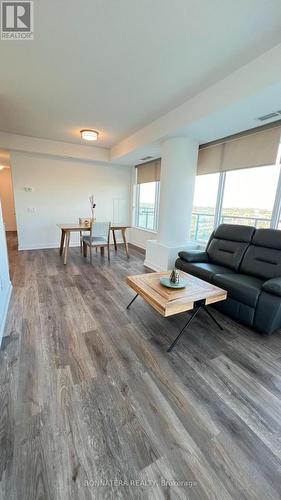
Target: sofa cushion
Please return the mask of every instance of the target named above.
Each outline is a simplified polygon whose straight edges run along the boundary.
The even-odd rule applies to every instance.
[[[214,238],[211,242],[207,250],[210,261],[230,268],[236,271],[238,270],[244,254],[248,247],[249,243],[243,243],[234,241],[224,240]]]
[[[229,224],[220,224],[214,232],[213,237],[215,238],[239,242],[250,243],[255,233],[255,229],[253,226],[249,226]]]
[[[281,230],[262,229],[258,229],[253,238],[252,243],[247,250],[243,259],[240,270],[241,272],[255,276],[265,280],[281,276]]]
[[[179,255],[179,257],[187,262],[208,262],[209,258],[208,257],[208,253],[204,251],[200,251],[196,250],[198,251],[180,251],[178,255]]]
[[[254,236],[252,242],[254,245],[259,246],[281,250],[281,232],[280,230],[270,229],[257,229]]]
[[[255,227],[237,225],[221,224],[215,231],[213,237],[210,241],[207,250],[210,261],[224,266],[234,270],[238,271],[240,265],[243,257],[255,232]]]
[[[218,273],[222,274],[223,273],[235,273],[231,269],[223,267],[223,266],[211,263],[189,263],[181,259],[177,259],[176,263],[176,267],[182,270],[206,281],[211,282],[213,281],[213,276]]]
[[[248,276],[243,274],[235,274],[218,274],[214,275],[213,280],[214,284],[226,290],[227,290],[229,297],[237,301],[247,305],[251,307],[255,307],[263,285],[263,280],[257,278],[252,276]]]
[[[273,278],[269,280],[268,280],[263,284],[262,289],[267,292],[278,296],[281,297],[281,277],[277,277],[279,278]]]

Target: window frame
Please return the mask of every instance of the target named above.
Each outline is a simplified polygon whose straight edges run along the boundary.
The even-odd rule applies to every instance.
[[[160,191],[160,181],[154,181],[156,185],[155,187],[154,210],[153,225],[153,229],[149,228],[142,227],[138,225],[139,216],[140,200],[140,186],[145,183],[136,184],[135,187],[135,195],[134,218],[134,227],[137,229],[150,232],[156,233],[158,229],[159,221],[159,213]]]

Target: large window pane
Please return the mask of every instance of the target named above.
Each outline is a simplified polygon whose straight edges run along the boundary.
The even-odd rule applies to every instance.
[[[219,180],[219,174],[215,174],[201,175],[196,177],[194,198],[192,220],[191,239],[202,241],[207,241],[214,227],[215,212],[218,188]]]
[[[156,225],[157,193],[158,182],[151,182],[137,185],[137,189],[138,191],[137,195],[136,218],[136,226],[145,229],[156,230]]]
[[[224,223],[248,225],[253,225],[259,228],[269,228],[270,224],[277,185],[279,173],[279,166],[274,165],[262,167],[231,171],[226,173],[225,187],[224,192],[222,208],[221,222]]]

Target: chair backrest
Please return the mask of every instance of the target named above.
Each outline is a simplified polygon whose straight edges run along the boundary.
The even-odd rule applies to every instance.
[[[240,272],[258,277],[266,280],[277,277],[281,277],[281,231],[272,229],[257,229],[250,245],[245,254],[241,265]]]
[[[244,255],[255,233],[255,228],[251,226],[236,225],[230,224],[221,224],[214,232],[209,242],[206,250],[208,254],[210,261],[228,267],[237,271],[242,261]]]
[[[104,238],[109,239],[110,233],[110,229],[111,223],[109,222],[93,222],[91,228],[91,236]]]

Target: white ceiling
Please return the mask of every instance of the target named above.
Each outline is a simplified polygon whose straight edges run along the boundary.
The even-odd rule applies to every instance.
[[[88,127],[98,129],[102,133],[97,145],[109,148],[125,137],[209,86],[281,41],[280,21],[281,15],[281,0],[168,0],[59,0],[35,0],[35,41],[0,41],[1,78],[0,83],[0,130],[20,134],[64,141],[81,143],[79,130]],[[204,127],[209,127],[210,123],[204,123],[198,134],[205,140],[208,135]]]

